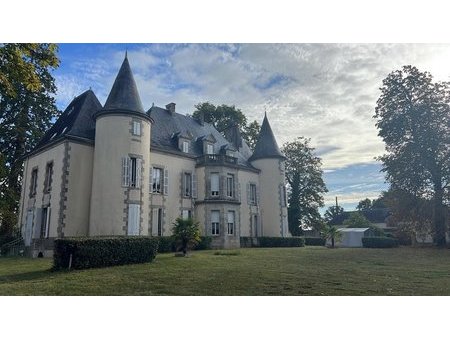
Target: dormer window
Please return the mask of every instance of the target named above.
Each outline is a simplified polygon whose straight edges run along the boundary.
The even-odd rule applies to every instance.
[[[182,151],[185,153],[189,153],[189,142],[185,141],[183,141],[182,144]]]
[[[206,153],[209,154],[214,154],[214,147],[213,145],[208,143],[206,146]]]

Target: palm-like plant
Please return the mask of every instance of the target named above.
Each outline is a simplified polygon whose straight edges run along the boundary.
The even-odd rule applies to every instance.
[[[173,225],[173,237],[177,245],[177,249],[180,248],[185,256],[186,256],[188,249],[200,242],[200,233],[199,226],[198,222],[194,222],[193,218],[182,219],[184,218],[177,218]]]
[[[329,238],[331,241],[331,247],[334,248],[335,246],[335,241],[337,241],[341,238],[342,234],[338,229],[336,226],[331,225],[327,224],[324,228],[321,234],[322,234],[323,237],[328,240]]]

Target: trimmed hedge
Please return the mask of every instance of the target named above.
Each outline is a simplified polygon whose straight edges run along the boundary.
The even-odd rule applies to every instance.
[[[305,244],[305,239],[302,237],[259,237],[258,239],[259,245],[257,246],[262,247],[303,247]]]
[[[240,237],[240,247],[243,248],[249,248],[255,246],[254,244],[253,246],[254,241],[252,237]]]
[[[325,246],[326,243],[326,239],[325,238],[317,237],[305,237],[305,245],[308,246]]]
[[[177,250],[175,241],[172,236],[160,236],[162,237],[157,237],[159,244],[158,249],[158,253],[165,253],[176,252]],[[195,250],[207,250],[211,249],[211,246],[212,238],[207,236],[201,236],[201,241],[192,249]]]
[[[147,237],[100,237],[98,238],[93,237],[89,238],[64,238],[55,240],[53,270],[68,269],[70,258],[72,254],[71,269],[82,269],[120,265],[150,262],[155,258],[159,243],[158,239]]]
[[[201,240],[194,248],[194,250],[209,250],[211,249],[212,237],[208,236],[200,236]]]
[[[362,239],[363,247],[368,248],[387,248],[398,247],[398,240],[394,238],[386,237],[363,237]]]

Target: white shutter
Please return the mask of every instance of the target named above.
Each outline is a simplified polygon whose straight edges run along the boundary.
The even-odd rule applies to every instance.
[[[152,236],[157,236],[158,234],[158,208],[153,208],[152,211],[152,233],[151,231]]]
[[[40,238],[40,233],[42,221],[42,208],[36,208],[35,221],[34,227],[34,231],[33,238]]]
[[[139,225],[140,209],[140,205],[136,204],[129,204],[128,207],[128,235],[133,236],[139,235]]]
[[[220,212],[218,211],[211,211],[211,223],[219,223],[220,221]]]
[[[142,163],[142,159],[138,158],[136,160],[136,188],[140,188],[141,186],[141,179]]]
[[[219,175],[215,173],[214,173],[212,174],[211,175],[211,192],[214,191],[219,191]]]
[[[30,209],[27,213],[27,215],[25,227],[25,231],[24,236],[25,246],[30,246],[31,244],[32,233],[33,217],[33,211],[31,210]]]
[[[51,209],[49,206],[47,209],[46,225],[46,229],[45,238],[48,238],[49,236],[50,221]]]
[[[234,185],[236,187],[235,192],[235,197],[240,203],[241,199],[241,185],[242,184],[238,183]]]
[[[223,197],[226,197],[227,195],[227,176],[222,176],[220,181],[221,185],[219,192],[219,195]]]
[[[192,188],[191,190],[192,194],[192,198],[197,198],[197,175],[194,173],[192,173]]]
[[[164,171],[164,189],[163,191],[164,195],[168,195],[169,183],[169,179],[168,175],[169,177],[168,171],[166,168]]]
[[[259,207],[260,203],[260,199],[259,186],[257,185],[255,185],[256,197],[256,203]]]
[[[130,158],[128,157],[123,157],[122,160],[122,186],[127,187],[129,186],[130,182]]]
[[[136,124],[136,135],[139,135],[140,137],[141,133],[141,123],[139,122],[134,123]]]
[[[150,166],[149,173],[149,192],[151,193],[153,192],[152,188],[153,190],[153,168],[154,167]]]
[[[250,187],[250,183],[248,183],[246,184],[247,198],[247,204],[250,205],[251,205],[251,195],[250,197],[251,192]]]

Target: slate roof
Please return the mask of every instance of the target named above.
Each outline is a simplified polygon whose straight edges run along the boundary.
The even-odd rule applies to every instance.
[[[87,90],[72,101],[60,116],[53,126],[45,133],[43,137],[33,151],[37,150],[48,144],[58,140],[65,136],[69,136],[78,137],[91,140],[94,140],[95,136],[95,123],[93,116],[102,106],[92,90]]]
[[[285,159],[285,157],[280,150],[278,146],[272,130],[266,115],[265,115],[258,138],[253,155],[249,159],[249,161],[253,161],[257,159],[268,158],[280,158]]]
[[[103,111],[135,112],[143,114],[144,111],[137,88],[128,60],[126,55],[125,58],[118,73],[104,107]]]
[[[156,106],[154,106],[147,112],[153,120],[151,135],[151,147],[156,149],[182,153],[178,148],[178,142],[175,136],[178,132],[181,136],[189,133],[193,136],[190,142],[190,155],[197,156],[203,155],[203,145],[202,140],[210,135],[212,135],[216,141],[214,145],[215,153],[218,154],[221,147],[226,146],[233,148],[232,144],[210,124],[206,122],[202,125],[196,120],[191,117],[177,113],[171,113],[167,110]],[[238,160],[238,164],[243,166],[252,167],[248,162],[248,158],[253,154],[246,143],[242,141],[242,145],[235,154]]]

